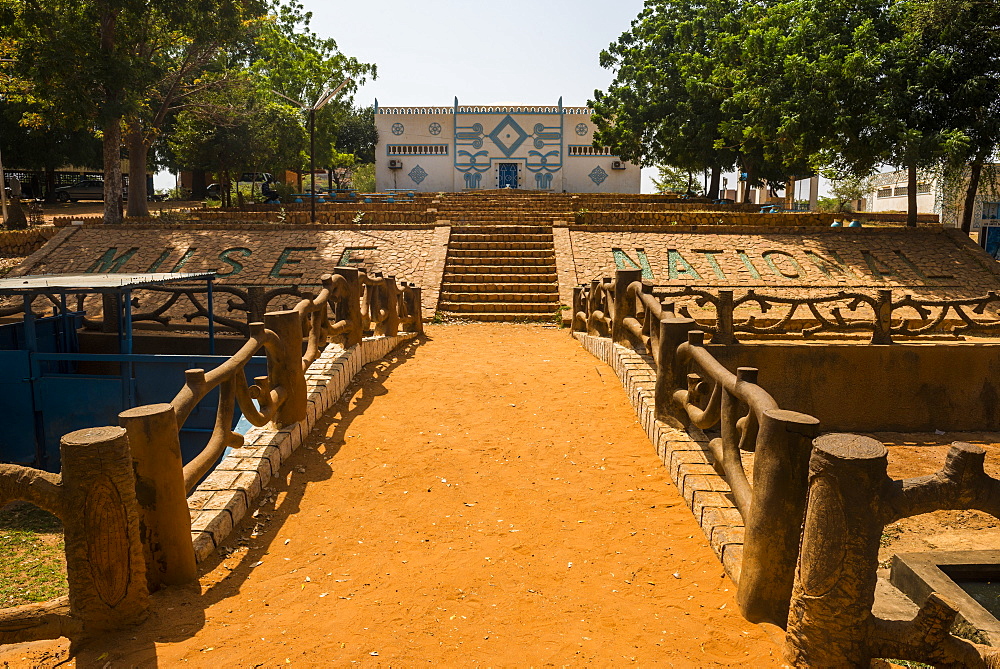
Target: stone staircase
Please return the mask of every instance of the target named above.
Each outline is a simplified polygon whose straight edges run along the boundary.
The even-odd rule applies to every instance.
[[[487,220],[465,222],[452,228],[438,310],[460,318],[483,321],[553,321],[560,307],[551,217],[524,215],[509,213],[479,214]]]

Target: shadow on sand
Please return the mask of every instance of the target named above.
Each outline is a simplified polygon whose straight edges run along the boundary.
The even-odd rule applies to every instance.
[[[159,667],[155,644],[180,642],[196,635],[206,624],[205,609],[236,594],[251,576],[253,566],[267,554],[287,519],[300,511],[307,484],[330,479],[332,474],[331,460],[338,455],[348,430],[356,418],[364,414],[376,399],[387,394],[384,382],[395,368],[414,357],[424,337],[405,343],[381,360],[369,364],[359,372],[341,397],[314,426],[309,438],[282,467],[278,476],[272,479],[257,501],[257,506],[250,510],[215,554],[200,565],[200,583],[166,588],[151,596],[149,615],[145,622],[134,627],[88,640],[73,646],[70,653],[77,667],[96,668],[127,666],[132,667]],[[229,569],[226,575],[212,574],[224,562],[223,571]]]

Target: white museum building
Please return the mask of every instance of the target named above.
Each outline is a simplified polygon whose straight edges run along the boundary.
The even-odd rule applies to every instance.
[[[608,193],[640,193],[641,178],[639,167],[593,145],[594,126],[589,107],[563,107],[561,98],[556,106],[463,106],[456,97],[453,107],[381,107],[375,102],[375,121],[379,139],[376,149],[376,186],[378,190],[409,189],[424,192],[449,192],[478,189],[512,188],[553,192]]]

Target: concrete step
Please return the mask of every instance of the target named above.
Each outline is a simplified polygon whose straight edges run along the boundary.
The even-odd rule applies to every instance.
[[[537,313],[493,313],[479,312],[477,313],[462,313],[448,314],[458,318],[483,322],[535,322],[558,323],[555,319],[557,318],[554,312],[545,314]]]
[[[527,234],[534,235],[543,234],[552,235],[552,226],[522,225],[469,225],[458,228],[453,228],[451,234],[451,238],[459,237],[468,234],[509,235]]]
[[[449,249],[457,251],[466,250],[488,250],[492,249],[509,250],[554,250],[554,245],[552,239],[525,241],[519,239],[501,240],[485,240],[469,241],[464,239],[460,241],[452,239],[449,243]]]
[[[457,303],[467,303],[488,302],[500,304],[505,303],[526,302],[557,304],[559,298],[558,293],[540,293],[532,291],[526,292],[474,292],[442,291],[440,299],[444,302]]]
[[[525,265],[520,263],[507,265],[487,264],[476,265],[472,264],[454,264],[449,263],[445,265],[444,272],[445,277],[456,274],[530,274],[535,275],[540,274],[555,275],[556,271],[555,263],[546,263],[535,265]],[[531,281],[542,281],[538,277],[534,276]]]
[[[512,313],[535,314],[543,313],[553,314],[559,305],[555,302],[534,303],[528,302],[506,303],[451,302],[442,299],[438,306],[439,310],[460,314],[489,313]]]
[[[542,244],[552,248],[553,236],[551,232],[544,234],[533,234],[525,233],[521,234],[469,233],[455,229],[452,233],[449,246],[454,247],[458,245],[487,244],[524,244],[529,245]],[[531,248],[531,246],[511,246],[511,248]]]
[[[528,282],[484,282],[480,283],[466,282],[444,282],[441,287],[441,293],[478,293],[501,294],[521,293],[542,294],[558,294],[558,283]]]
[[[456,268],[462,266],[477,266],[481,267],[498,266],[508,266],[506,265],[500,265],[504,258],[474,257],[457,257],[453,256],[449,253],[446,263],[446,269]],[[511,266],[543,266],[555,268],[555,264],[554,255],[550,254],[549,257],[537,257],[515,256],[511,257]]]
[[[468,284],[514,283],[556,283],[558,274],[554,271],[518,274],[476,271],[482,268],[466,267],[464,272],[451,272],[446,269],[443,281],[447,284],[457,283]],[[543,270],[546,268],[533,268],[539,270]]]
[[[461,249],[449,248],[448,255],[448,260],[457,259],[476,259],[487,258],[494,259],[519,258],[529,259],[548,258],[554,259],[554,249],[550,247],[547,249],[509,249],[499,248],[477,249]]]

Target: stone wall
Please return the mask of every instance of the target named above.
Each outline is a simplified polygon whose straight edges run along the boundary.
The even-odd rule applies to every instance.
[[[53,226],[42,226],[20,230],[0,231],[0,257],[22,257],[27,256],[35,252],[56,235],[57,231]]]
[[[223,284],[274,286],[296,284],[315,287],[321,274],[332,272],[337,265],[357,267],[370,272],[380,271],[423,287],[423,305],[425,316],[429,317],[436,307],[446,257],[449,228],[428,226],[387,228],[348,226],[281,226],[262,224],[227,225],[203,224],[125,225],[113,228],[101,225],[71,226],[63,229],[51,243],[27,259],[12,275],[40,273],[86,273],[191,272],[216,271]]]
[[[921,297],[957,298],[981,295],[1000,288],[1000,266],[967,237],[955,231],[927,228],[778,228],[761,232],[747,227],[704,228],[676,226],[648,231],[623,227],[598,231],[588,226],[569,226],[565,233],[557,227],[555,237],[561,301],[572,304],[572,287],[597,278],[613,276],[616,269],[639,268],[657,285],[678,287],[753,288],[771,294],[815,295],[850,289],[868,291],[891,287]]]
[[[732,211],[738,205],[727,205],[725,210],[721,206],[717,208],[702,205],[700,210],[681,209],[671,210],[659,206],[655,211],[578,211],[574,218],[574,223],[596,230],[604,230],[611,226],[643,227],[648,226],[660,227],[677,225],[684,226],[751,226],[759,228],[790,227],[829,227],[834,221],[843,219],[845,215],[824,213],[786,213],[764,214],[745,211]]]

